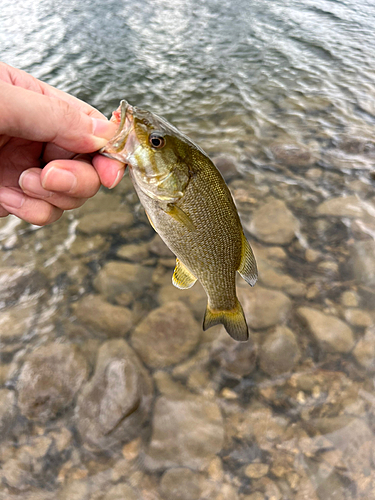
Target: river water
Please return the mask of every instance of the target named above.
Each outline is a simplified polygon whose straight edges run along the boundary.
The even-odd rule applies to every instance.
[[[228,181],[259,265],[259,283],[252,289],[239,281],[238,291],[252,334],[248,344],[235,344],[219,326],[202,333],[201,325],[206,299],[198,284],[188,291],[175,290],[170,282],[175,260],[151,229],[127,176],[114,191],[105,190],[49,227],[38,228],[9,217],[0,221],[0,498],[30,500],[179,500],[354,500],[375,498],[375,202],[374,189],[375,137],[375,6],[371,0],[241,0],[233,1],[161,0],[131,1],[2,0],[0,15],[0,59],[86,101],[109,116],[121,99],[161,114],[188,135],[213,157]]]

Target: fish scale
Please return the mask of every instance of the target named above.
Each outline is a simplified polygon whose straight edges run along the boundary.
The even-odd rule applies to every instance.
[[[150,112],[133,107],[122,100],[118,134],[100,151],[104,154],[128,164],[131,179],[152,225],[177,258],[173,279],[173,284],[179,288],[190,288],[198,279],[209,297],[203,325],[204,330],[221,322],[229,333],[236,340],[245,341],[248,337],[248,329],[242,308],[236,296],[236,271],[253,287],[257,279],[257,269],[254,255],[245,237],[232,196],[220,173],[206,154],[188,138],[165,120]],[[118,122],[118,110],[111,119]]]

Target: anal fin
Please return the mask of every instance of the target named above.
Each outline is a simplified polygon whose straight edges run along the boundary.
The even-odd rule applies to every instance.
[[[186,267],[179,259],[176,259],[176,264],[172,279],[172,282],[174,286],[180,289],[187,289],[193,286],[197,280],[197,279]]]
[[[242,256],[240,264],[238,271],[241,276],[249,285],[254,286],[257,281],[258,277],[257,265],[255,259],[253,252],[244,234],[242,232]]]

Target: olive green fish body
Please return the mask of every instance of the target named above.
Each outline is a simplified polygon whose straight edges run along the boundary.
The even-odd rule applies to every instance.
[[[104,153],[128,163],[131,179],[152,225],[177,258],[173,284],[179,288],[190,288],[198,279],[208,295],[208,305],[204,322],[204,329],[219,323],[223,324],[231,336],[237,340],[247,340],[248,331],[242,308],[237,298],[235,281],[237,270],[249,284],[254,285],[257,278],[256,263],[250,247],[244,235],[240,220],[230,192],[221,175],[212,162],[200,148],[162,119],[150,113],[139,110],[142,126],[137,129],[136,108],[131,108],[132,112],[127,124],[128,131],[124,147],[121,143],[119,152],[113,145],[119,144],[119,139],[114,138],[104,149]],[[160,156],[149,150],[153,143],[158,145],[155,149]],[[143,113],[147,113],[147,120],[143,120]],[[161,153],[166,153],[162,161]],[[163,145],[157,144],[160,139]],[[129,114],[129,105],[126,110]]]

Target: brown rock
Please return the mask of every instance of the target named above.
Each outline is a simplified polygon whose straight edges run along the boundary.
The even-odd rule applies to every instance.
[[[102,233],[116,233],[121,230],[132,226],[134,219],[133,215],[124,208],[124,211],[95,212],[84,215],[79,221],[77,228],[78,231],[88,235],[92,235]]]
[[[353,334],[349,326],[338,318],[337,317],[325,314],[315,309],[306,307],[302,307],[298,309],[298,315],[305,320],[310,331],[320,347],[330,352],[347,353],[354,347],[354,339]]]
[[[244,220],[244,226],[249,232],[262,241],[272,244],[282,245],[289,244],[294,238],[299,228],[299,223],[298,221],[283,201],[276,199],[272,199],[257,210],[254,213],[249,221]]]
[[[144,362],[149,366],[155,368],[167,366],[180,362],[187,357],[197,344],[200,336],[201,330],[187,307],[181,302],[175,301],[154,310],[138,325],[131,338],[131,343]]]
[[[73,399],[88,375],[87,363],[76,347],[72,345],[55,343],[43,346],[37,349],[28,356],[22,368],[17,382],[18,398],[18,404],[22,414],[29,418],[44,421],[54,418],[67,407],[72,404]]]
[[[124,307],[113,305],[102,299],[102,296],[92,295],[87,295],[78,302],[73,305],[74,312],[79,321],[88,327],[95,330],[106,333],[109,336],[123,336],[133,327],[133,315],[131,311]]]
[[[76,425],[82,439],[90,449],[96,450],[109,449],[134,439],[140,432],[150,410],[153,387],[149,376],[135,353],[123,339],[109,341],[103,344],[99,351],[94,376],[83,388],[79,396],[76,409]]]
[[[249,327],[255,329],[262,329],[271,327],[285,322],[289,314],[291,307],[291,301],[286,295],[281,292],[260,287],[258,284],[253,288],[239,286],[238,293],[239,298],[244,310]]]
[[[267,336],[259,351],[260,368],[269,375],[274,376],[292,370],[295,365],[298,361],[300,357],[300,352],[294,333],[288,328],[284,326],[280,326],[271,334]]]

